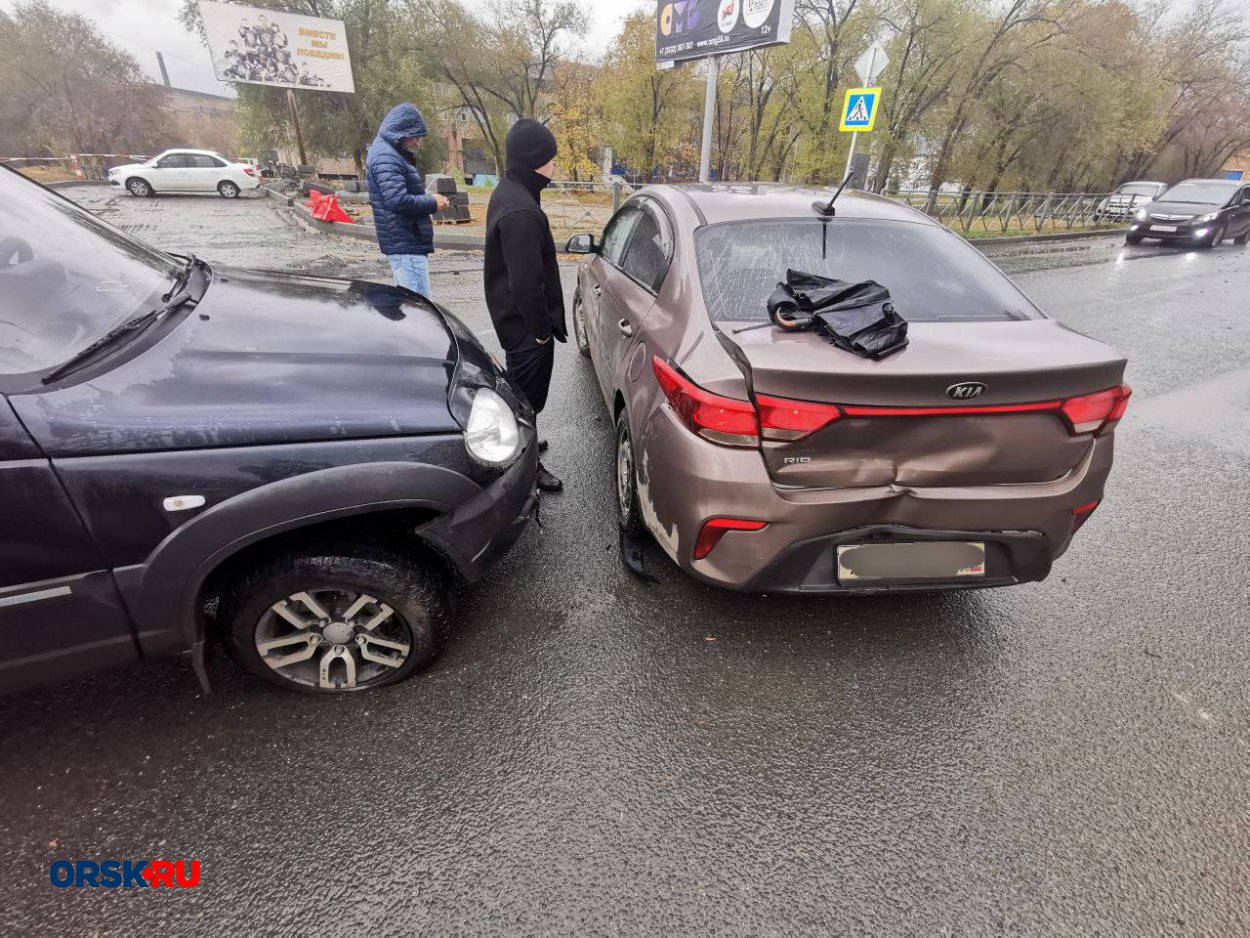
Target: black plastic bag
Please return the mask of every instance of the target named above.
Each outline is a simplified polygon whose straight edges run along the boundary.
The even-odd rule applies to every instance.
[[[849,282],[788,269],[786,282],[778,284],[766,305],[775,325],[787,331],[813,330],[838,347],[864,358],[879,359],[907,347],[907,322],[895,311],[888,289],[873,281]]]

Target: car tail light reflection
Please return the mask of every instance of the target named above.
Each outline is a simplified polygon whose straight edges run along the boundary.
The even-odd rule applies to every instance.
[[[694,432],[717,443],[754,447],[760,439],[792,442],[804,438],[839,419],[959,416],[1057,412],[1073,434],[1104,433],[1124,416],[1132,390],[1127,384],[1067,399],[992,405],[878,406],[821,403],[758,395],[755,406],[749,401],[719,396],[701,388],[658,356],[653,358],[653,369],[667,400],[684,423]]]
[[[767,526],[767,522],[755,520],[727,518],[713,518],[706,521],[702,527],[696,541],[693,556],[695,560],[705,559],[728,531],[759,531]]]

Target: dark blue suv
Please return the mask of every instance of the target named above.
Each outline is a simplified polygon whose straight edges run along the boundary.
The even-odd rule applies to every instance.
[[[202,681],[206,646],[218,638],[245,669],[284,687],[318,693],[358,690],[396,682],[419,670],[436,656],[457,581],[472,581],[519,536],[535,507],[537,451],[532,410],[461,322],[423,296],[385,285],[226,268],[156,250],[9,169],[0,172],[0,692],[114,664],[189,650]]]

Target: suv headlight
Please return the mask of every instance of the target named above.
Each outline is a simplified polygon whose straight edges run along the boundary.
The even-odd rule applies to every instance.
[[[1138,209],[1135,215],[1135,218],[1140,221],[1144,221],[1148,219],[1149,215],[1146,208]]]
[[[519,452],[520,436],[516,417],[506,402],[494,391],[484,388],[475,391],[464,435],[465,444],[469,453],[480,462],[489,466],[502,466],[511,462]]]
[[[1215,221],[1219,215],[1219,211],[1208,213],[1196,219],[1195,218],[1195,223],[1200,224]]]

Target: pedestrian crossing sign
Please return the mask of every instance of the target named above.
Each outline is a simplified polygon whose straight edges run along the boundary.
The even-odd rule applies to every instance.
[[[871,88],[856,88],[848,89],[839,127],[840,131],[860,131],[867,132],[873,130],[881,90],[880,86]]]

